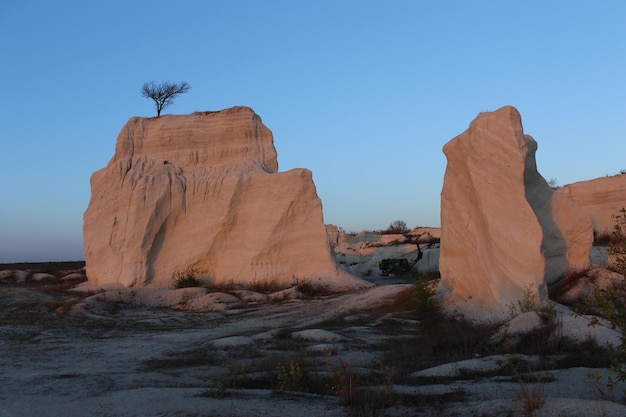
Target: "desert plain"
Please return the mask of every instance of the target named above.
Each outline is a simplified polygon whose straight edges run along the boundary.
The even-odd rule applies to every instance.
[[[412,294],[434,278],[417,270],[398,277],[373,274],[366,278],[373,286],[348,293],[318,292],[297,283],[288,289],[231,287],[166,289],[111,287],[95,289],[89,286],[82,269],[60,269],[54,264],[20,266],[26,270],[4,269],[0,286],[0,321],[1,365],[0,416],[354,416],[626,416],[622,384],[608,388],[610,372],[605,342],[612,334],[587,327],[587,321],[564,316],[558,308],[551,312],[545,326],[533,324],[521,333],[508,332],[504,338],[497,336],[508,323],[476,324],[462,318],[417,308]]]

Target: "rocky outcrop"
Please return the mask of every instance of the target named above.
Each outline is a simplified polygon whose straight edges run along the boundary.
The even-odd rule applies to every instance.
[[[172,274],[191,268],[199,272],[205,283],[236,283],[269,282],[286,286],[295,282],[313,281],[339,289],[362,285],[361,281],[339,270],[331,253],[322,217],[322,207],[309,171],[303,168],[278,173],[277,156],[270,131],[250,108],[236,107],[224,111],[164,116],[157,118],[131,118],[119,134],[114,155],[107,167],[93,174],[91,180],[92,196],[84,217],[84,245],[87,274],[90,284],[120,283],[126,286],[171,285]]]
[[[575,183],[564,186],[558,189],[556,193],[565,195],[575,202],[591,215],[594,225],[594,229],[599,236],[610,234],[614,225],[613,215],[616,215],[621,208],[626,207],[626,173],[621,175],[609,176]]]
[[[338,226],[329,224],[325,226],[330,246],[333,248],[339,244],[340,244],[345,234]]]
[[[382,234],[374,232],[361,232],[355,235],[347,235],[343,233],[339,243],[333,247],[338,262],[344,265],[352,274],[369,279],[385,278],[384,282],[389,282],[389,278],[382,275],[379,263],[385,259],[406,259],[411,262],[418,258],[417,242],[419,243],[422,253],[422,257],[412,269],[405,274],[405,278],[413,277],[417,274],[422,275],[436,275],[439,270],[439,253],[438,238],[433,238],[433,234],[438,235],[439,228],[420,228],[424,230],[410,234],[411,239],[403,234]]]
[[[86,278],[84,268],[73,270],[60,269],[47,272],[41,272],[38,270],[13,270],[15,269],[0,270],[0,283],[16,284],[25,283],[32,283],[36,282],[40,283],[45,282],[79,282],[86,281]]]
[[[623,291],[626,290],[626,284],[624,275],[602,268],[592,268],[583,272],[585,273],[575,279],[568,280],[559,290],[556,299],[559,303],[570,305],[574,304],[585,300],[583,298],[592,299],[597,291],[603,291],[613,287],[619,288]]]
[[[507,311],[507,305],[513,304],[528,294],[542,301],[547,297],[547,287],[572,270],[588,266],[589,251],[593,240],[591,220],[583,210],[564,196],[555,193],[537,171],[535,160],[536,143],[531,136],[524,135],[520,116],[515,108],[508,106],[493,112],[481,113],[470,125],[469,129],[446,144],[442,149],[448,160],[441,197],[441,234],[440,267],[443,288],[448,291],[444,303],[475,316],[499,314]]]

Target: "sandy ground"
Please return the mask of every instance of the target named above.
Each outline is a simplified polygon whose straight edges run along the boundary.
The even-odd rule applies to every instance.
[[[382,342],[404,337],[419,328],[416,322],[386,313],[374,314],[372,308],[390,304],[406,284],[380,285],[360,292],[307,299],[282,295],[277,302],[264,294],[248,292],[231,292],[222,296],[201,295],[205,305],[194,304],[193,289],[158,293],[162,303],[148,302],[155,295],[135,291],[114,289],[100,294],[56,292],[42,285],[3,283],[0,289],[0,416],[336,416],[367,415],[344,406],[336,395],[307,394],[254,386],[254,374],[276,374],[276,363],[288,364],[288,358],[300,355],[302,366],[328,373],[329,366],[344,363],[357,373],[379,373]],[[412,406],[388,406],[374,415],[399,416],[525,416],[522,391],[533,392],[545,403],[532,415],[541,416],[626,416],[621,386],[611,391],[592,375],[610,376],[607,369],[574,368],[545,371],[531,383],[523,384],[508,377],[487,372],[494,363],[507,362],[507,357],[476,358],[472,363],[451,362],[437,371],[444,379],[437,381],[396,384],[386,387],[398,395],[417,396],[441,396],[445,401]],[[451,379],[455,369],[467,369]],[[532,363],[533,357],[521,357],[524,362]],[[380,324],[388,322],[396,323],[394,328]],[[463,393],[456,402],[455,393]]]

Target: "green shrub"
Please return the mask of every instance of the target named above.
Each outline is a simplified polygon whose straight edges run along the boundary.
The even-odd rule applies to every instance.
[[[602,290],[598,288],[590,299],[586,300],[583,307],[583,312],[591,312],[597,314],[609,321],[612,328],[620,332],[620,342],[618,346],[609,346],[609,353],[611,360],[611,367],[616,373],[616,381],[611,378],[608,379],[608,384],[611,389],[616,382],[626,382],[626,292],[620,287],[615,285]],[[626,274],[626,208],[621,208],[617,214],[613,216],[615,222],[608,252],[615,258],[611,268],[619,273]],[[597,318],[592,318],[590,324],[596,326],[599,322]]]
[[[415,284],[405,289],[398,293],[394,300],[392,307],[394,311],[414,312],[419,317],[431,316],[434,318],[440,316],[441,310],[439,301],[436,295],[435,281],[419,279]]]
[[[426,281],[418,280],[412,288],[412,292],[411,294],[415,310],[419,316],[432,315],[438,315],[440,312],[440,306],[439,301],[436,296],[436,291],[434,285],[432,285],[432,281]]]
[[[596,290],[592,299],[587,301],[586,306],[586,310],[592,310],[610,322],[611,328],[620,332],[620,344],[617,346],[609,345],[609,354],[611,362],[611,369],[616,372],[616,381],[609,377],[608,383],[611,388],[618,381],[626,381],[626,295],[621,288],[615,286],[602,290]],[[600,322],[595,318],[592,318],[590,325],[596,325]]]
[[[508,305],[508,308],[511,316],[517,316],[517,315],[533,311],[554,315],[556,314],[555,303],[550,301],[546,302],[539,300],[531,284],[529,284],[524,290],[523,296],[516,303]]]
[[[609,254],[614,257],[611,267],[614,271],[622,274],[626,274],[626,208],[622,208],[613,218],[615,222],[613,229],[612,236],[609,246]]]
[[[303,391],[303,376],[299,362],[295,358],[290,358],[288,366],[288,370],[282,363],[278,363],[276,370],[277,374],[278,388],[279,391]]]

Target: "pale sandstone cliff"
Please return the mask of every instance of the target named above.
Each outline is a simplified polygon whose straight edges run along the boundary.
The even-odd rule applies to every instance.
[[[172,274],[190,268],[198,269],[206,283],[231,283],[271,282],[287,286],[296,281],[313,281],[339,288],[350,288],[364,283],[339,270],[331,253],[322,217],[322,207],[309,171],[301,168],[279,173],[272,134],[253,111],[245,106],[225,110],[155,118],[131,118],[119,134],[114,157],[105,168],[93,174],[91,179],[92,197],[84,216],[84,242],[87,276],[91,284],[121,283],[126,286],[171,285]]]
[[[504,313],[510,305],[523,298],[528,291],[539,300],[547,298],[547,286],[560,278],[570,270],[582,268],[588,264],[589,250],[593,240],[591,220],[582,210],[564,196],[555,195],[541,175],[537,172],[535,160],[536,142],[523,132],[520,115],[514,107],[506,106],[494,112],[482,113],[471,123],[469,129],[446,144],[442,149],[448,160],[441,197],[441,235],[440,268],[443,288],[448,291],[445,299],[446,303],[475,316]]]
[[[611,233],[614,223],[612,216],[617,214],[620,209],[626,206],[626,174],[622,174],[569,184],[558,189],[556,193],[565,195],[582,207],[587,212],[591,215],[594,223],[594,229],[598,235],[603,235]]]

